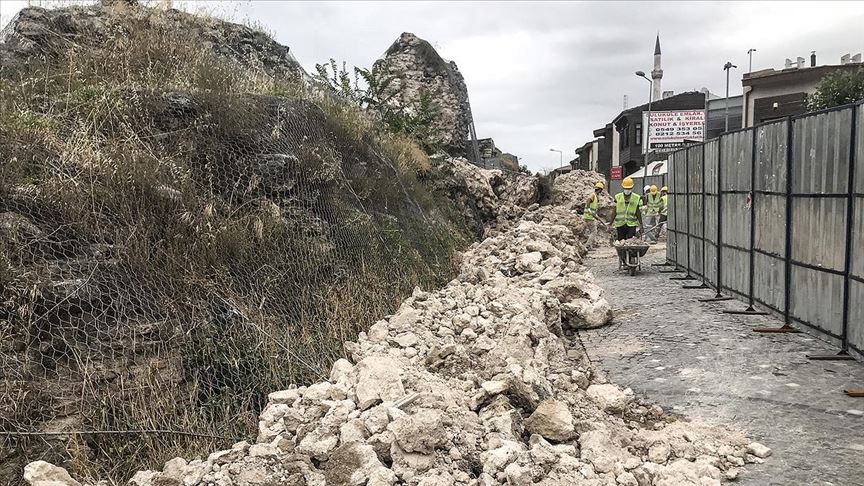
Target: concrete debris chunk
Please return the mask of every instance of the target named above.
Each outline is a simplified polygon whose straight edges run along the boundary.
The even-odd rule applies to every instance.
[[[771,449],[757,442],[753,442],[747,445],[747,452],[759,458],[766,458],[770,456],[772,452]]]
[[[528,432],[540,435],[547,439],[557,441],[565,441],[571,438],[574,433],[573,417],[566,403],[556,400],[544,400],[525,422],[525,427]]]
[[[588,387],[586,391],[587,396],[604,410],[612,412],[623,411],[633,399],[633,394],[630,389],[622,390],[614,384],[595,384]]]
[[[397,362],[391,358],[379,356],[371,356],[359,362],[357,366],[358,372],[358,378],[356,388],[357,407],[364,410],[384,400],[394,401],[401,397],[405,394],[403,385],[399,375],[400,368]]]
[[[28,482],[31,486],[80,486],[79,482],[73,479],[65,469],[53,465],[44,461],[36,461],[28,464],[24,469],[24,480]]]

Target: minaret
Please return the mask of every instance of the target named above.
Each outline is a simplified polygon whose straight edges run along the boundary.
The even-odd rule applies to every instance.
[[[663,71],[661,67],[661,51],[659,37],[659,32],[656,39],[654,54],[654,67],[651,73],[651,75],[653,82],[653,90],[652,99],[655,101],[662,99],[662,91],[661,82],[663,75]]]

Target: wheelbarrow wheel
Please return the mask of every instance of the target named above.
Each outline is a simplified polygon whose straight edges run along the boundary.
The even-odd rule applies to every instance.
[[[635,276],[636,274],[636,270],[637,270],[635,266],[630,266],[629,269],[629,275],[631,276]]]

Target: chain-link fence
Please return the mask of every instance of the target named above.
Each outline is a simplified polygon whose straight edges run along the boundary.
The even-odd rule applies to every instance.
[[[326,377],[331,363],[343,354],[342,343],[394,309],[413,288],[439,286],[452,277],[451,253],[466,240],[463,224],[447,198],[428,189],[417,174],[427,170],[428,160],[411,141],[386,133],[352,107],[256,73],[254,85],[238,75],[237,66],[186,49],[183,39],[166,30],[163,34],[136,32],[136,38],[108,38],[99,50],[66,50],[2,75],[0,133],[0,484],[18,484],[25,463],[41,458],[70,468],[77,474],[120,482],[130,472],[174,457],[223,448],[257,433],[257,415],[270,392]]]
[[[670,157],[670,191],[667,260],[720,293],[728,293],[748,302],[742,313],[759,313],[759,307],[783,317],[785,326],[804,326],[837,345],[841,353],[861,356],[864,349],[864,158],[864,104],[858,104],[788,118],[725,134],[717,139],[673,153]]]

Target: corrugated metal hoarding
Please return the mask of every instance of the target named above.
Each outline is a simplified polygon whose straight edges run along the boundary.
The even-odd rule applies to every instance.
[[[807,328],[860,358],[864,349],[864,104],[859,104],[793,117],[726,134],[717,139],[670,154],[669,179],[673,185],[675,204],[670,204],[670,228],[666,259],[718,291],[744,300],[749,308],[766,310],[784,318],[785,325]]]

